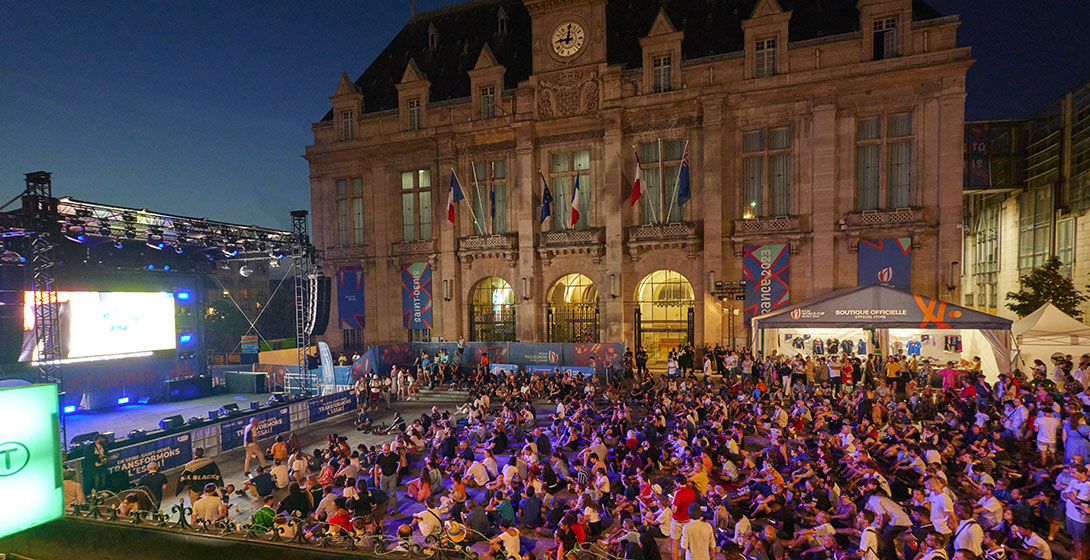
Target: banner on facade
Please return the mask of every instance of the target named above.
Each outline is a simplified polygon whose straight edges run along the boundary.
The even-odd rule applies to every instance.
[[[966,150],[965,167],[963,185],[967,187],[985,187],[991,185],[990,170],[990,142],[989,125],[985,123],[966,124],[964,145]]]
[[[337,301],[339,328],[343,330],[363,330],[365,323],[364,300],[363,270],[362,266],[346,266],[338,268]]]
[[[308,402],[309,412],[309,423],[311,424],[337,416],[354,410],[356,406],[356,396],[352,391],[347,391],[312,399]]]
[[[749,329],[751,317],[768,313],[787,305],[790,300],[789,265],[789,244],[767,245],[747,246],[743,247],[743,275],[746,282],[744,306],[744,326]]]
[[[224,422],[220,427],[221,439],[221,450],[226,451],[244,446],[244,430],[254,416],[258,419],[258,438],[262,439],[289,431],[290,427],[289,407],[281,407],[275,409]]]
[[[192,445],[190,434],[186,433],[126,447],[111,451],[110,455],[111,461],[110,472],[116,472],[121,471],[125,472],[129,480],[135,480],[147,473],[147,464],[155,462],[161,472],[184,465],[192,459]]]
[[[877,284],[906,291],[911,290],[911,256],[912,238],[889,238],[873,240],[860,240],[858,245],[857,268],[857,285],[862,286]]]
[[[402,280],[402,304],[403,327],[407,329],[432,329],[432,303],[431,266],[427,263],[401,264]]]

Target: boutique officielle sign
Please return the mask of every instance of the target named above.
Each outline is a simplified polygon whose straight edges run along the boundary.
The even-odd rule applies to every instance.
[[[57,385],[43,384],[0,389],[0,497],[0,538],[62,517],[64,513],[63,481],[60,457],[58,400]]]

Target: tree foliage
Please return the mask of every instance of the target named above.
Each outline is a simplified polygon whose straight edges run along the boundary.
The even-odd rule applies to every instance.
[[[1071,279],[1060,271],[1063,265],[1058,257],[1054,256],[1048,261],[1019,278],[1019,291],[1006,293],[1008,301],[1006,307],[1022,318],[1035,311],[1049,301],[1058,308],[1076,319],[1081,319],[1081,306],[1089,298],[1077,289]]]

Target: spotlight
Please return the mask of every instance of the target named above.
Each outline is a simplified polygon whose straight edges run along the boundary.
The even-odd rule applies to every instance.
[[[124,243],[120,240],[116,240],[118,241],[115,241],[114,245],[116,249],[123,249],[124,247]]]
[[[240,275],[246,278],[250,277],[254,272],[252,268],[247,265],[243,265],[239,270]]]
[[[175,246],[174,251],[178,254],[182,254],[184,251],[182,247],[180,246]]]
[[[127,397],[121,397],[117,399],[117,404],[120,405],[125,405],[129,403],[130,402],[130,398],[126,396]]]
[[[67,405],[66,407],[65,405],[63,412],[66,414],[70,414],[75,412],[76,410],[76,406],[74,405]]]
[[[7,263],[14,263],[25,262],[25,259],[19,254],[9,249],[5,249],[0,255],[0,262]]]
[[[163,270],[165,271],[169,271],[170,269],[170,265],[164,265]]]
[[[128,239],[135,239],[136,235],[135,228],[131,226],[127,226],[124,231],[124,236]]]

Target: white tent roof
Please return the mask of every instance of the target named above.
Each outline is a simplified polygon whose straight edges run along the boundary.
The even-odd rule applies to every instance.
[[[1015,338],[1016,342],[1019,346],[1036,345],[1080,345],[1090,344],[1090,327],[1068,315],[1051,303],[1046,303],[1037,310],[1011,325],[1011,331]]]

